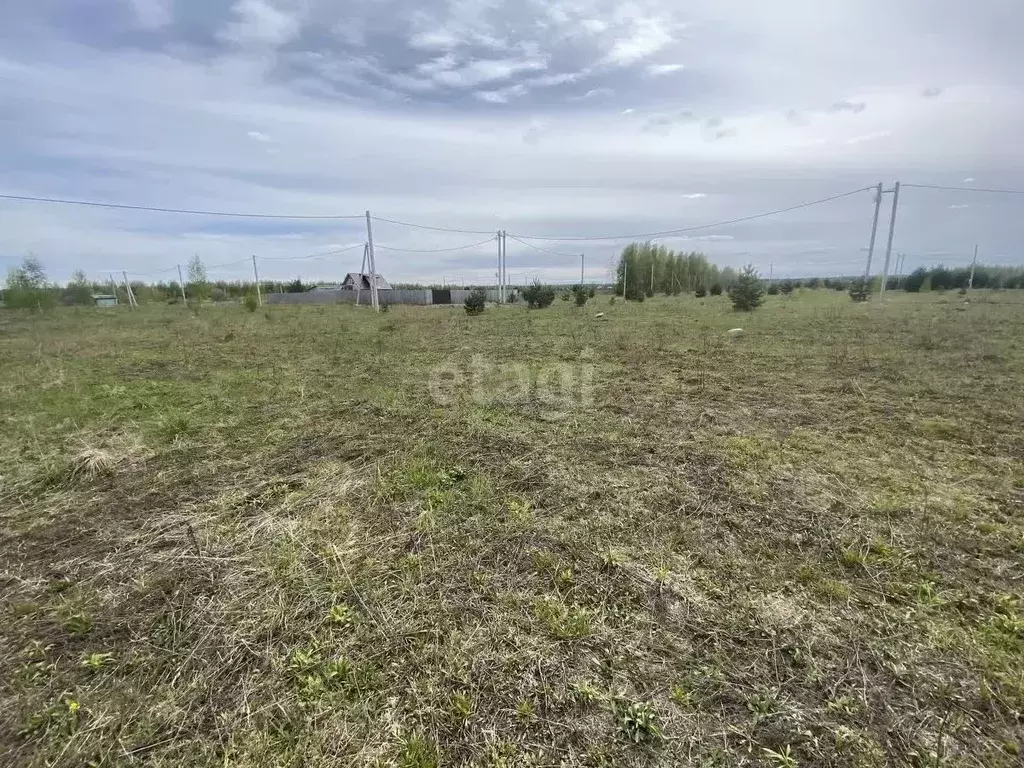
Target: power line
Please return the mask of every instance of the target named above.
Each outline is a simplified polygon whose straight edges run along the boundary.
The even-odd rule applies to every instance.
[[[376,244],[375,248],[391,251],[410,253],[439,253],[465,250],[494,242],[494,235],[478,242],[466,245],[454,247],[437,249],[406,249]]]
[[[233,266],[249,262],[248,258],[237,261],[223,264],[205,266],[205,269],[210,270],[219,269],[225,267]]]
[[[303,256],[293,257],[257,257],[261,260],[279,260],[284,261],[305,260],[325,257],[339,254],[359,248],[363,247],[365,243],[359,243],[353,245],[347,246],[340,249]]]
[[[592,241],[652,238],[678,234],[740,223],[781,214],[848,197],[866,191],[876,189],[872,185],[840,194],[783,208],[729,220],[689,227],[658,232],[610,236],[582,237],[550,237],[519,235],[518,238],[566,242],[575,241]]]
[[[323,215],[303,215],[227,212],[166,208],[65,199],[1,194],[0,199],[92,207],[110,209],[211,216],[264,219],[330,220],[363,219],[362,215],[331,216]]]
[[[479,235],[492,233],[488,231],[470,230],[425,225],[378,217],[370,217],[375,221],[425,230]]]
[[[535,250],[552,255],[568,258],[577,259],[580,255],[579,253],[573,254],[562,253],[543,248],[524,241],[513,235],[509,235],[510,238],[519,243]]]
[[[923,184],[903,183],[902,187],[908,187],[924,189],[930,189],[954,191],[958,191],[977,192],[999,194],[1024,194],[1024,190],[1015,190],[984,188],[937,185]]]

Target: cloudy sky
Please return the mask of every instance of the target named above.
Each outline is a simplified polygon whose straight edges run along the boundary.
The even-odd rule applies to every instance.
[[[509,239],[508,270],[514,279],[570,280],[579,274],[579,253],[586,253],[588,279],[603,279],[623,241],[594,238],[675,230],[743,217],[886,182],[1024,189],[1024,57],[1018,51],[1024,8],[1011,0],[775,0],[517,0],[36,0],[0,4],[0,193],[197,210],[316,216],[372,215],[467,233],[375,223],[379,270],[392,280],[493,280],[495,243],[470,247],[501,227],[536,247]],[[115,268],[140,276],[172,268],[197,252],[210,266],[258,255],[264,276],[329,278],[359,267],[365,230],[361,219],[250,219],[126,211],[0,200],[0,268],[35,252],[58,280],[80,267],[96,278]],[[722,264],[752,263],[777,275],[856,273],[862,266],[874,208],[870,191],[819,206],[658,239],[670,247],[703,251]],[[1024,196],[904,188],[894,249],[908,254],[907,263],[967,263],[976,241],[991,263],[1024,263]],[[244,263],[211,272],[219,278],[246,276]],[[332,257],[301,260],[301,256],[357,246]],[[883,249],[890,202],[886,197],[879,233]]]

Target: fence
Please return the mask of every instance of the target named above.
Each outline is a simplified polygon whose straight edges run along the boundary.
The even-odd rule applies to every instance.
[[[428,289],[389,289],[377,291],[379,304],[442,305],[446,304],[461,305],[469,296],[472,291],[464,289],[454,289],[439,291]],[[356,303],[357,291],[348,289],[314,290],[303,293],[271,293],[266,296],[267,304],[313,304]],[[359,305],[371,305],[370,290],[363,290],[358,293]],[[486,290],[488,302],[497,302],[499,293],[497,289]]]

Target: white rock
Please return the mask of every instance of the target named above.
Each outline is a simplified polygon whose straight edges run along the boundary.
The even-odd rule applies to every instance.
[[[741,336],[745,331],[741,328],[733,328],[728,331],[729,335],[734,337]]]
[[[594,316],[597,318],[601,318],[605,317],[605,313],[603,312],[599,312]]]

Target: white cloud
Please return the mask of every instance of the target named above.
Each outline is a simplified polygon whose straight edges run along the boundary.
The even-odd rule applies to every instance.
[[[248,137],[258,142],[267,143],[271,141],[271,137],[262,132],[253,130],[247,133]]]
[[[657,53],[673,41],[673,37],[662,20],[655,18],[640,18],[633,22],[631,34],[616,41],[606,57],[607,63],[616,66],[629,66]]]
[[[974,177],[968,177],[963,179],[962,183],[972,183],[976,180],[975,179]]]
[[[620,114],[623,115],[630,115],[634,114],[636,110],[633,108],[627,108],[623,110],[622,110]]]
[[[170,4],[172,0],[127,0],[135,14],[138,25],[145,29],[158,29],[171,23],[172,17]]]
[[[479,91],[473,94],[475,97],[483,101],[493,103],[507,103],[511,98],[524,96],[528,92],[528,88],[523,84],[518,84],[506,88],[487,91]]]
[[[877,131],[860,135],[847,139],[845,143],[848,145],[855,145],[886,138],[892,135],[891,131],[885,130]]]
[[[684,69],[684,65],[680,64],[652,64],[645,67],[648,74],[655,77],[673,73]]]
[[[684,199],[698,199],[706,197],[706,193],[689,193],[681,195]]]
[[[452,87],[472,87],[483,83],[506,79],[518,73],[541,70],[547,68],[547,62],[539,59],[480,59],[454,69],[443,69],[432,73],[432,79],[437,83]]]
[[[279,10],[264,0],[238,0],[232,8],[238,18],[227,27],[221,35],[224,39],[242,46],[257,45],[265,45],[271,47],[278,47],[292,40],[300,30],[300,19],[296,16]]]
[[[969,204],[953,204],[946,206],[950,209],[964,209],[969,208],[972,206]]]

